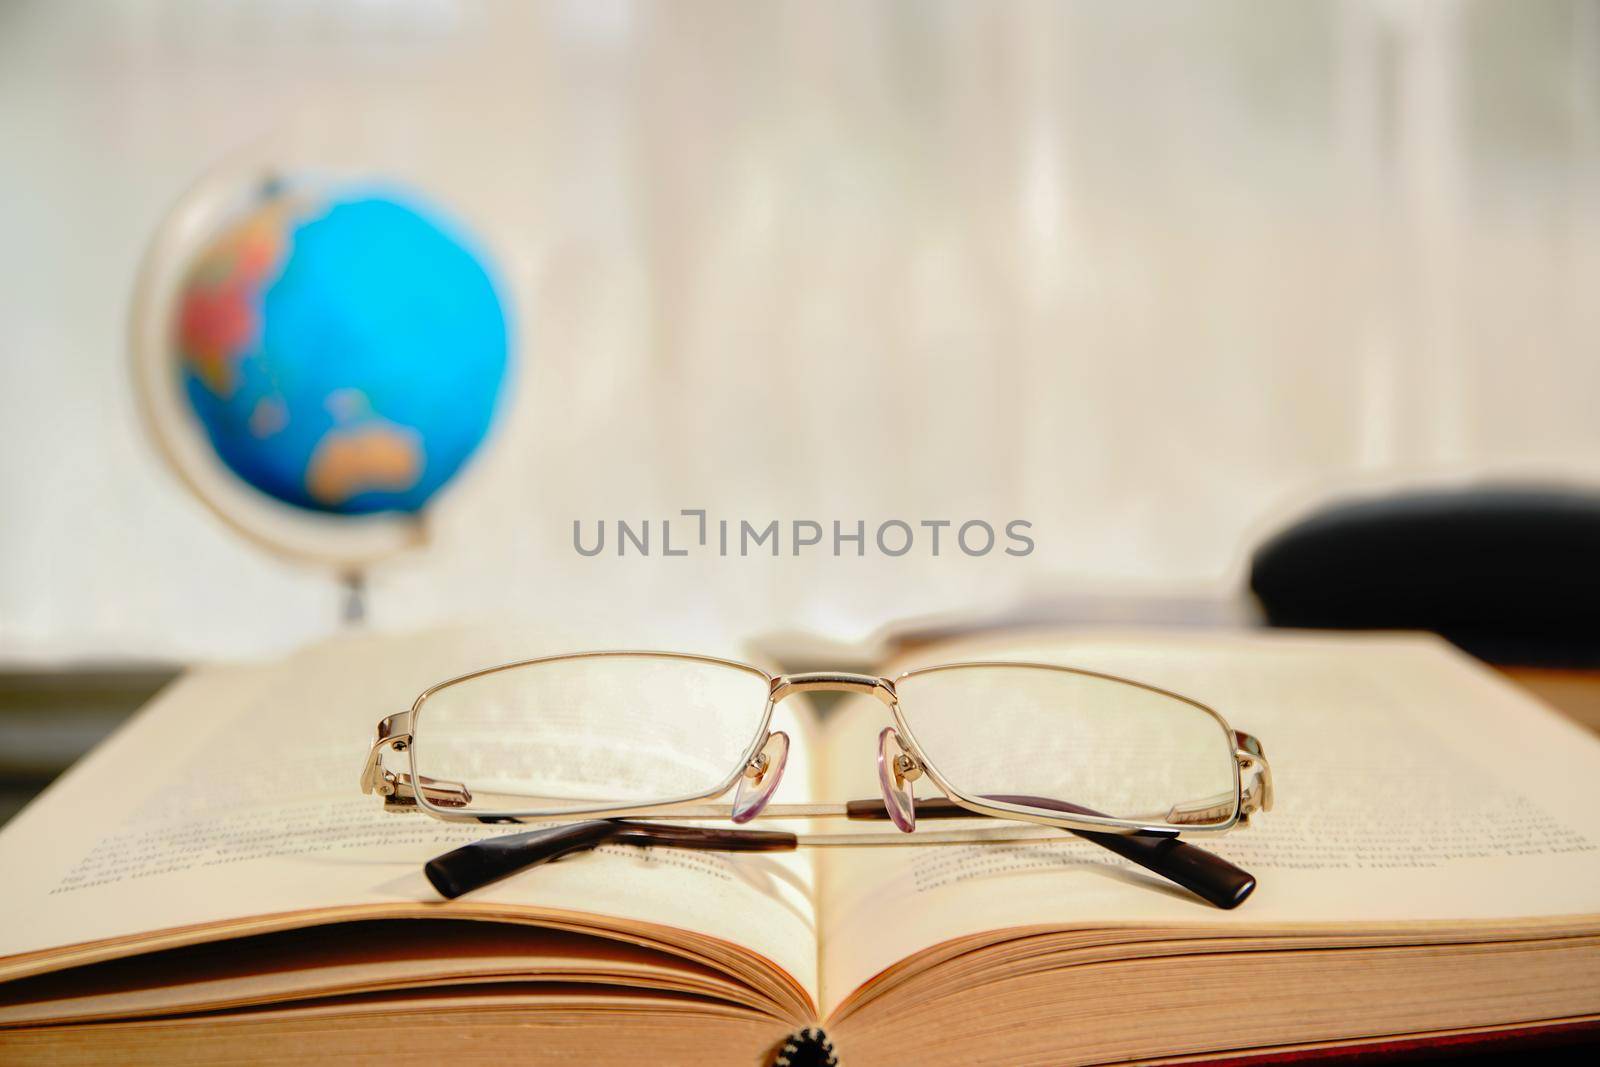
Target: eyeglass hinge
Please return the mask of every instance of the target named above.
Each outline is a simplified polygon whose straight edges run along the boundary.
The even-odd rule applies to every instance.
[[[374,791],[383,796],[385,809],[412,809],[418,807],[417,792],[419,787],[425,794],[427,800],[433,805],[451,808],[467,808],[472,802],[472,793],[464,783],[419,775],[415,780],[407,772],[396,773],[384,768]]]
[[[410,785],[403,779],[406,777],[384,769],[375,791],[383,797],[383,806],[385,811],[396,812],[406,812],[418,810],[415,795]]]
[[[381,742],[402,736],[409,738],[412,724],[412,711],[408,709],[380,720],[377,727],[376,741]]]
[[[360,783],[363,794],[377,793],[389,798],[398,794],[398,779],[383,766],[383,754],[386,749],[404,753],[411,739],[410,730],[412,714],[409,710],[385,718],[378,723],[375,736],[362,771]]]
[[[1235,754],[1241,776],[1250,775],[1240,794],[1239,822],[1245,825],[1252,814],[1271,810],[1273,806],[1273,787],[1271,769],[1259,740],[1252,735],[1239,731],[1235,731],[1237,746]]]

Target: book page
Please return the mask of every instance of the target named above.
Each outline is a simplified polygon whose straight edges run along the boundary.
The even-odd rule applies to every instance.
[[[1276,782],[1276,808],[1227,835],[1185,835],[1256,875],[1258,890],[1236,911],[1220,910],[1082,840],[1065,836],[1059,844],[830,849],[820,865],[824,1012],[884,969],[940,942],[1021,926],[1080,928],[1118,924],[1270,930],[1324,923],[1379,928],[1388,923],[1510,924],[1552,917],[1600,916],[1600,741],[1433,637],[1190,634],[1040,635],[950,643],[895,663],[888,674],[931,663],[1000,658],[1081,666],[1161,686],[1205,702],[1263,742]],[[880,704],[862,701],[840,709],[827,726],[827,795],[874,796],[878,790],[871,756],[877,731],[889,720]],[[989,737],[1006,727],[977,713],[972,726]]]
[[[361,794],[357,780],[378,719],[406,708],[430,684],[488,664],[611,644],[577,635],[473,630],[413,637],[348,637],[316,646],[279,665],[197,669],[162,695],[0,832],[0,978],[39,970],[72,958],[92,959],[104,952],[36,955],[69,946],[226,923],[242,929],[270,928],[259,919],[314,911],[363,916],[500,917],[555,916],[572,927],[672,927],[689,933],[665,937],[726,967],[741,967],[799,1014],[816,987],[812,862],[806,852],[745,855],[608,847],[525,872],[451,902],[441,900],[422,875],[423,862],[468,840],[508,832],[506,827],[445,823],[421,813],[386,813],[379,797]],[[810,726],[803,701],[781,707],[793,743],[783,791],[786,800],[808,800]],[[782,979],[761,974],[748,955],[764,957],[788,974]],[[762,709],[752,708],[752,734]]]
[[[413,920],[378,920],[288,931],[183,947],[0,984],[0,1027],[219,1011],[371,992],[512,980],[526,988],[582,984],[682,992],[762,1008],[764,1002],[746,986],[715,970],[634,944],[534,927],[480,922],[417,922]]]

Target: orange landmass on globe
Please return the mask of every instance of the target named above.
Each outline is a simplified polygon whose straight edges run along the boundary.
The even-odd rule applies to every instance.
[[[325,435],[312,454],[306,474],[306,488],[312,498],[325,505],[336,506],[363,492],[376,491],[402,492],[413,487],[421,477],[423,466],[421,438],[417,431],[385,422],[370,422],[355,427],[334,429]]]
[[[223,236],[201,256],[184,289],[177,317],[178,344],[182,355],[206,387],[223,399],[231,396],[237,384],[236,363],[250,352],[260,334],[259,301],[268,279],[276,273],[287,252],[288,206],[274,206],[264,209]]]

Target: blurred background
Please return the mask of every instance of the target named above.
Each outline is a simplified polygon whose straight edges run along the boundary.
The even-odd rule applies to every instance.
[[[506,401],[486,447],[429,508],[429,544],[370,570],[369,625],[397,629],[479,618],[656,617],[738,633],[800,628],[848,638],[907,615],[994,609],[1027,597],[1237,597],[1253,546],[1306,509],[1349,492],[1515,479],[1593,486],[1600,455],[1600,6],[1575,0],[1134,5],[1107,3],[471,3],[454,0],[35,3],[0,3],[0,653],[31,697],[61,667],[266,655],[338,630],[343,590],[328,572],[273,557],[216,520],[165,464],[140,416],[128,351],[136,276],[166,213],[208,172],[239,157],[356,160],[426,191],[471,225],[495,261],[516,339]],[[584,558],[572,549],[572,522],[673,517],[682,507],[748,520],[1031,520],[1031,556]]]

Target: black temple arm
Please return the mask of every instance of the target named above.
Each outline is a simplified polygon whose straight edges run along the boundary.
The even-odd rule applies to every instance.
[[[575,823],[474,841],[431,860],[423,867],[427,879],[442,896],[452,899],[531,867],[546,863],[574,852],[591,850],[609,842],[723,851],[787,851],[797,848],[798,838],[792,833],[756,830],[725,830],[613,820],[589,820]]]
[[[1231,909],[1244,902],[1254,890],[1257,882],[1248,872],[1201,848],[1179,840],[1174,832],[1126,834],[1073,829],[1065,831],[1091,842],[1177,884],[1220,908]],[[917,819],[980,818],[984,816],[945,798],[917,799]],[[998,795],[988,799],[1093,816],[1098,812],[1061,801],[1046,801],[1042,798]],[[881,798],[847,803],[847,819],[888,820],[889,816]]]

